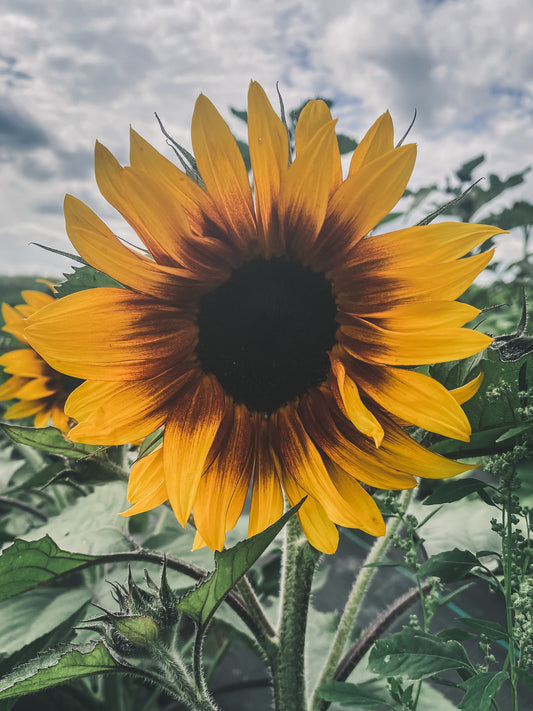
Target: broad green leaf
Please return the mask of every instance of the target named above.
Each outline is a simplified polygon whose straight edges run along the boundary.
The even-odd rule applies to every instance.
[[[508,678],[508,673],[503,670],[498,672],[479,672],[459,685],[467,691],[457,708],[467,711],[490,711],[493,700],[500,690],[503,684]]]
[[[322,686],[317,689],[317,695],[324,700],[337,703],[341,706],[347,706],[364,709],[368,708],[387,709],[399,709],[399,706],[394,702],[383,692],[380,693],[375,691],[375,683],[371,682],[356,684],[345,682],[333,681]]]
[[[423,577],[435,576],[439,578],[445,583],[459,580],[465,577],[472,569],[481,563],[469,550],[454,549],[436,554],[432,556],[419,567],[418,574]]]
[[[18,540],[11,546],[4,551],[0,557],[0,601],[33,589],[58,577],[88,565],[97,560],[94,556],[66,552],[59,548],[48,535],[37,541]]]
[[[95,642],[77,647],[69,647],[53,650],[26,664],[22,665],[0,680],[0,700],[28,694],[76,679],[99,673],[123,671],[133,671],[133,669],[116,661],[102,642]]]
[[[11,425],[4,423],[0,423],[2,430],[14,441],[20,444],[28,445],[37,449],[53,454],[75,459],[85,457],[101,448],[97,446],[76,443],[66,440],[60,431],[53,427],[39,428]]]
[[[64,275],[67,279],[56,287],[56,297],[60,298],[73,293],[92,288],[105,287],[112,287],[123,288],[121,284],[107,275],[88,265],[80,267],[73,267],[73,272]]]
[[[238,543],[234,547],[215,553],[215,570],[193,590],[179,601],[178,607],[192,617],[200,626],[205,627],[221,602],[231,589],[262,554],[300,507],[301,502],[283,515],[279,520],[262,532],[252,537]]]
[[[522,669],[518,669],[517,672],[519,679],[524,683],[530,688],[533,689],[533,673]]]
[[[457,501],[472,493],[481,491],[487,487],[487,483],[475,478],[468,477],[463,479],[445,481],[439,484],[438,488],[427,497],[423,502],[424,505],[435,505]]]
[[[0,606],[0,628],[2,632],[1,652],[10,656],[23,648],[44,637],[77,615],[81,615],[83,610],[91,598],[91,592],[86,588],[74,588],[70,590],[64,590],[47,586],[21,594],[4,601]]]
[[[496,441],[498,443],[515,437],[518,435],[523,434],[529,431],[533,430],[533,423],[529,421],[529,423],[519,426],[511,428],[506,432],[498,437]]]
[[[384,639],[376,641],[370,653],[368,666],[371,671],[383,677],[401,675],[413,680],[425,679],[441,672],[451,670],[473,670],[463,646],[455,641],[444,641],[435,636],[406,626],[401,632],[391,635]]]
[[[461,623],[481,634],[485,635],[488,638],[493,641],[508,639],[508,632],[502,625],[496,622],[475,618],[461,617],[459,619]]]

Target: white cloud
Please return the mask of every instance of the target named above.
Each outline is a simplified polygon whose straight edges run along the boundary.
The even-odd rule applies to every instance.
[[[420,149],[413,185],[431,182],[480,152],[487,153],[487,171],[508,174],[526,166],[533,141],[533,54],[530,49],[533,23],[530,0],[458,0],[398,0],[255,0],[159,0],[118,3],[111,0],[48,0],[5,0],[2,19],[3,46],[0,58],[0,140],[2,115],[19,120],[7,144],[0,145],[0,179],[6,188],[0,196],[0,243],[5,270],[35,270],[39,258],[27,253],[26,242],[49,236],[54,246],[68,249],[62,217],[56,209],[67,191],[89,202],[106,220],[114,214],[98,195],[92,174],[92,150],[96,137],[127,163],[129,123],[164,151],[166,146],[152,114],[156,110],[175,139],[189,146],[189,126],[195,99],[200,91],[206,93],[226,116],[230,105],[244,109],[249,78],[260,80],[275,103],[275,81],[280,80],[287,108],[295,106],[316,94],[335,98],[340,131],[360,137],[376,116],[389,107],[401,135],[417,107],[418,119],[412,134]],[[24,126],[41,139],[34,146]],[[53,268],[54,262],[42,260],[43,269]],[[234,119],[232,125],[242,131],[243,126]]]

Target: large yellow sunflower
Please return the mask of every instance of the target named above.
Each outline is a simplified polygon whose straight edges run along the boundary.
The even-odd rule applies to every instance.
[[[28,345],[24,332],[24,323],[28,317],[54,301],[54,297],[44,292],[29,290],[21,292],[24,303],[13,307],[5,303],[2,304],[2,313],[5,323],[3,330],[15,336],[25,347],[11,351],[0,357],[0,364],[10,376],[0,387],[0,401],[18,400],[9,407],[3,415],[4,419],[17,419],[33,416],[35,427],[44,427],[51,421],[55,427],[66,433],[69,427],[69,418],[65,415],[64,408],[68,393],[65,387],[64,377],[58,372],[54,370]]]
[[[29,319],[25,333],[29,341],[55,369],[86,381],[68,398],[66,413],[80,423],[69,433],[72,440],[111,445],[132,442],[164,427],[162,445],[132,467],[128,492],[130,514],[150,510],[168,499],[180,524],[185,525],[192,509],[198,533],[196,543],[219,549],[240,515],[251,484],[250,536],[262,530],[282,515],[284,492],[293,505],[307,495],[298,517],[311,544],[323,552],[334,552],[338,541],[337,524],[383,535],[385,528],[380,511],[363,486],[401,490],[416,486],[415,477],[447,478],[470,468],[427,451],[403,430],[408,424],[467,441],[471,428],[459,404],[476,392],[477,380],[453,393],[428,376],[404,367],[464,358],[488,346],[490,337],[461,327],[479,313],[474,307],[454,301],[491,259],[491,252],[458,259],[499,230],[485,225],[441,223],[365,238],[402,196],[415,162],[415,145],[394,147],[390,114],[381,115],[356,149],[344,181],[334,122],[324,101],[310,101],[302,111],[295,132],[296,157],[290,166],[287,132],[259,84],[251,82],[248,103],[248,128],[254,187],[253,195],[240,151],[224,120],[205,96],[198,97],[192,121],[192,144],[203,186],[192,180],[132,130],[129,167],[122,167],[105,147],[96,143],[96,177],[101,193],[139,235],[147,252],[127,248],[86,205],[70,195],[65,200],[66,228],[74,247],[88,263],[119,281],[125,288],[95,288],[64,297]]]

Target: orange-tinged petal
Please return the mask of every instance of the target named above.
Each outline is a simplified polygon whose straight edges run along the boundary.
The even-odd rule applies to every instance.
[[[385,524],[382,516],[376,503],[355,478],[351,476],[340,467],[330,460],[327,463],[328,472],[341,497],[346,501],[350,503],[354,510],[352,521],[358,518],[358,523],[356,527],[374,536],[381,536],[385,534],[386,530]],[[339,520],[338,524],[344,525]]]
[[[184,317],[180,311],[146,296],[120,288],[102,287],[71,294],[45,307],[28,319],[25,333],[30,343],[56,370],[81,379],[116,381],[152,377],[185,360],[192,353],[197,337],[197,329],[191,319]]]
[[[362,316],[375,322],[382,328],[399,331],[408,331],[436,327],[460,327],[477,317],[481,311],[467,303],[452,301],[421,301],[417,303],[406,303],[379,310],[369,308],[365,313],[357,312],[355,316]],[[350,304],[343,302],[342,309],[350,313]]]
[[[256,420],[256,437],[254,470],[249,522],[248,536],[252,536],[263,531],[281,517],[284,507],[282,490],[280,484],[268,439],[268,428],[258,416]]]
[[[399,230],[395,232],[372,236],[362,241],[345,266],[368,264],[368,268],[373,270],[394,269],[399,270],[428,263],[449,262],[465,255],[492,236],[505,233],[500,229],[489,225],[455,222],[443,222],[422,226],[416,226]]]
[[[338,148],[335,132],[335,121],[331,122],[321,127],[315,135],[314,139],[292,164],[282,180],[279,209],[279,216],[286,242],[305,259],[322,226],[328,206],[329,196],[332,185],[332,178],[335,161],[335,152]]]
[[[3,330],[12,334],[21,342],[25,342],[24,331],[24,317],[16,311],[17,310],[6,303],[2,303],[2,314],[5,324]]]
[[[68,433],[71,440],[88,444],[119,445],[138,441],[163,425],[174,400],[179,392],[194,375],[192,368],[179,369],[175,368],[156,377],[138,382],[104,382],[86,381],[69,395],[65,408],[67,415],[79,423]]]
[[[465,358],[487,348],[493,339],[475,330],[455,328],[426,329],[421,332],[397,332],[383,329],[371,322],[353,317],[349,326],[341,326],[340,342],[350,354],[366,362],[393,365],[413,365],[430,364]]]
[[[211,220],[216,220],[217,216],[211,199],[205,190],[170,161],[160,153],[134,130],[130,128],[130,158],[131,166],[144,171],[154,180],[160,183],[168,193],[173,195],[182,207],[194,232],[201,235],[207,214]]]
[[[21,294],[26,303],[31,306],[36,310],[54,301],[54,297],[44,292],[37,291],[31,290],[23,290]]]
[[[56,392],[59,384],[53,384],[47,376],[43,378],[36,378],[29,381],[21,387],[17,394],[17,398],[24,400],[33,400],[45,398]]]
[[[193,506],[194,521],[201,536],[211,550],[221,550],[224,545],[226,531],[232,529],[242,512],[251,478],[252,468],[252,431],[249,413],[244,406],[236,405],[230,408],[232,423],[228,433],[226,442],[212,464],[203,474],[198,484]]]
[[[45,408],[35,414],[34,419],[34,426],[37,428],[42,428],[47,426],[50,420],[50,416],[51,414],[49,409]],[[58,427],[58,429],[62,429],[64,431],[63,427]]]
[[[3,416],[6,419],[18,419],[33,415],[38,412],[46,408],[47,404],[46,400],[40,399],[36,400],[22,400],[15,403],[7,409]]]
[[[3,366],[7,373],[29,378],[42,377],[46,377],[50,375],[50,370],[46,363],[32,350],[28,348],[19,349],[6,353],[0,357],[0,366]]]
[[[464,385],[458,388],[449,391],[458,404],[460,405],[471,399],[478,391],[484,377],[484,373],[480,373],[479,375]]]
[[[127,496],[129,503],[135,503],[145,497],[165,483],[164,469],[163,464],[163,448],[160,446],[149,454],[137,460],[132,466],[128,482]]]
[[[332,118],[328,105],[321,99],[308,101],[300,113],[295,130],[295,145],[297,157],[312,147],[316,135],[323,126],[331,124]],[[339,186],[342,181],[342,169],[341,158],[338,146],[338,142],[335,142],[332,148],[333,152],[333,162],[331,176],[331,187],[330,192],[332,192]]]
[[[335,388],[333,393],[336,398],[340,408],[343,409],[348,418],[357,429],[361,432],[374,440],[376,447],[379,447],[383,438],[383,428],[372,412],[365,406],[361,399],[357,385],[351,377],[347,375],[343,364],[338,358],[332,357],[331,360],[332,371],[335,377]]]
[[[69,238],[79,254],[93,267],[107,274],[121,283],[137,291],[165,300],[175,302],[197,290],[199,282],[196,275],[185,269],[166,267],[139,253],[124,246],[94,212],[83,203],[71,195],[67,195],[64,203],[66,227]]]
[[[168,416],[165,429],[163,451],[166,483],[170,502],[179,522],[184,526],[192,508],[198,486],[210,448],[213,443],[223,417],[225,406],[224,392],[216,380],[208,375],[190,384],[181,394],[174,408]]]
[[[196,103],[191,126],[191,137],[198,168],[209,194],[214,201],[233,242],[246,253],[250,246],[250,242],[256,235],[254,208],[248,176],[239,148],[228,127],[213,104],[204,95],[200,95]]]
[[[379,117],[368,131],[356,148],[352,156],[349,171],[350,176],[366,164],[393,150],[394,146],[394,135],[392,119],[388,111]]]
[[[284,477],[284,488],[292,506],[296,505],[306,495],[308,496],[298,511],[297,515],[304,532],[310,544],[319,551],[328,554],[334,554],[338,546],[339,534],[336,526],[331,520],[324,508],[315,498],[309,495],[290,477]]]
[[[0,400],[8,400],[16,397],[20,389],[28,382],[27,378],[17,376],[13,376],[0,385]]]
[[[281,249],[279,229],[276,212],[280,189],[282,174],[287,171],[289,159],[288,146],[288,135],[285,127],[273,109],[262,87],[256,82],[251,81],[248,95],[248,130],[250,155],[253,172],[255,201],[258,221],[262,228],[259,236],[263,239],[262,252],[266,258]]]
[[[433,378],[418,372],[404,369],[384,367],[370,369],[362,363],[360,368],[355,362],[350,370],[366,393],[389,412],[410,423],[432,432],[463,441],[468,441],[471,433],[470,425],[466,416],[456,400],[448,390]]]

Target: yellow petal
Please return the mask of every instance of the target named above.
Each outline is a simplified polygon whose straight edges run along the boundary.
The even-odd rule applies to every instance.
[[[393,306],[379,311],[369,308],[367,312],[354,314],[373,320],[379,326],[383,328],[398,331],[408,331],[436,327],[460,327],[472,320],[481,313],[480,310],[466,303],[454,301],[421,301],[417,303],[405,303]],[[343,305],[343,310],[350,311],[349,303]]]
[[[248,176],[239,148],[227,125],[211,102],[201,94],[196,103],[191,125],[191,137],[198,168],[209,194],[213,200],[235,244],[239,245],[246,252],[256,234],[254,209]]]
[[[45,307],[27,320],[26,335],[30,343],[56,370],[81,379],[116,381],[153,377],[186,360],[195,346],[197,329],[191,320],[183,318],[180,311],[146,296],[123,289],[103,287],[90,289],[66,296]]]
[[[254,190],[258,220],[262,227],[263,253],[266,258],[280,250],[279,231],[274,213],[278,202],[282,175],[288,168],[288,138],[286,128],[274,111],[262,87],[256,82],[251,81],[248,97],[248,125],[249,147],[254,179]]]
[[[298,518],[309,543],[318,550],[327,554],[334,554],[338,546],[339,535],[336,525],[332,522],[321,503],[311,496],[304,490],[290,477],[284,477],[284,488],[292,506],[296,505],[303,497],[307,496],[297,513]]]
[[[295,145],[297,157],[306,152],[312,145],[315,139],[316,134],[326,125],[331,124],[332,118],[328,105],[321,99],[308,101],[300,113],[295,130]],[[333,156],[333,162],[331,174],[331,183],[330,192],[332,192],[339,186],[342,181],[342,171],[341,158],[337,140],[332,146]]]
[[[471,433],[470,423],[454,397],[436,380],[419,372],[396,368],[380,367],[372,370],[358,367],[354,364],[353,373],[357,372],[358,380],[361,386],[372,398],[389,412],[410,423],[432,432],[463,441],[468,441]]]
[[[261,532],[280,518],[283,513],[283,496],[268,440],[268,431],[263,421],[258,418],[256,425],[257,431],[254,471],[248,533],[249,537]]]
[[[480,373],[479,375],[464,385],[458,388],[449,391],[458,404],[461,405],[471,399],[478,391],[484,377],[484,373]]]
[[[366,320],[353,318],[350,326],[341,326],[340,342],[349,353],[365,362],[392,365],[415,365],[439,363],[468,357],[488,347],[492,341],[490,337],[472,329],[450,328],[426,329],[421,332],[397,332],[383,329]]]
[[[19,349],[6,353],[0,357],[0,366],[3,366],[7,373],[27,378],[46,377],[50,375],[50,369],[41,357],[36,352],[29,348]]]
[[[335,377],[337,387],[333,395],[339,394],[340,400],[339,406],[343,408],[348,418],[357,429],[361,432],[374,440],[376,447],[379,447],[383,438],[383,429],[379,422],[373,414],[364,404],[361,399],[356,383],[347,375],[343,364],[339,359],[332,357],[331,360],[332,371]]]
[[[218,455],[199,481],[193,505],[194,521],[201,536],[211,550],[221,550],[224,545],[226,531],[233,528],[243,509],[252,473],[252,432],[249,412],[242,406],[234,405],[232,415],[233,422]]]
[[[387,111],[379,117],[366,134],[356,148],[352,156],[349,171],[349,175],[351,175],[370,162],[393,150],[394,146],[393,137],[393,123],[389,112]]]
[[[131,468],[127,494],[128,500],[132,505],[129,509],[121,513],[122,516],[129,516],[151,510],[163,503],[168,499],[163,469],[163,463],[162,448],[158,448],[150,454],[137,461]]]
[[[21,294],[26,303],[31,306],[36,310],[54,301],[54,297],[46,293],[38,291],[30,290],[23,290]]]
[[[385,523],[377,505],[373,499],[358,482],[355,478],[351,476],[340,467],[330,460],[327,464],[329,474],[335,486],[344,500],[350,503],[354,510],[351,519],[351,525],[354,526],[353,522],[357,519],[358,521],[356,528],[363,530],[371,535],[378,536],[383,536],[386,532]],[[344,524],[340,521],[338,521],[339,526]]]
[[[24,319],[14,308],[4,302],[2,305],[2,314],[5,324],[3,330],[15,336],[20,342],[25,342],[24,331]]]
[[[17,376],[13,376],[0,385],[0,401],[9,400],[17,396],[17,394],[21,388],[28,382],[27,378]]]
[[[42,399],[30,400],[19,401],[10,406],[3,415],[4,419],[18,419],[33,415],[47,406],[47,401]]]
[[[18,398],[26,400],[34,400],[48,397],[57,391],[59,383],[54,384],[46,377],[44,378],[36,378],[31,380],[21,387],[17,395]]]
[[[191,511],[198,486],[209,451],[222,421],[225,405],[224,393],[217,381],[207,375],[200,380],[194,382],[181,395],[175,407],[168,417],[165,429],[163,451],[166,483],[170,502],[179,522],[184,526]]]

